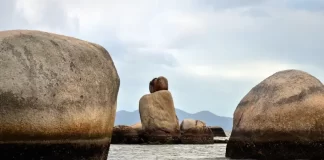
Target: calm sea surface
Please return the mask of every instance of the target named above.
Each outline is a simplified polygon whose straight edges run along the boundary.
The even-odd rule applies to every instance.
[[[164,160],[193,159],[224,159],[226,150],[226,144],[222,144],[200,145],[117,145],[113,144],[115,145],[111,145],[109,153],[109,160]],[[230,133],[225,133],[229,136]]]

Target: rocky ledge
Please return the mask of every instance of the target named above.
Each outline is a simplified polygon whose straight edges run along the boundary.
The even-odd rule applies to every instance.
[[[134,128],[134,125],[130,126],[122,125],[118,125],[114,127],[112,137],[111,143],[114,144],[204,144],[223,143],[227,143],[229,137],[214,137],[212,130],[208,127],[198,127],[190,128],[186,130],[181,132],[180,136],[177,134],[172,134],[164,130],[146,131],[142,129],[138,128]]]
[[[204,127],[198,127],[194,128],[190,128],[184,131],[181,135],[181,143],[184,144],[210,144],[214,143],[213,137],[213,133],[210,128]]]

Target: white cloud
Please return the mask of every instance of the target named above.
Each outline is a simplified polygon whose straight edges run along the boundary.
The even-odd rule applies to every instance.
[[[200,65],[188,66],[183,69],[184,70],[189,74],[193,74],[197,76],[200,76],[208,78],[222,78],[230,80],[243,80],[241,79],[247,80],[253,82],[259,82],[276,72],[279,71],[289,69],[302,69],[303,67],[299,65],[290,64],[286,64],[278,62],[265,61],[257,62],[252,61],[251,63],[227,64],[204,65]]]

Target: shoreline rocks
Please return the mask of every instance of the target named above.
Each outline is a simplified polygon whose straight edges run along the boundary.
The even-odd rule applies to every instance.
[[[150,134],[145,133],[142,129],[137,126],[141,126],[141,123],[137,123],[135,124],[130,126],[122,125],[118,125],[114,127],[114,130],[112,138],[111,144],[202,144],[223,143],[227,143],[228,141],[228,137],[213,137],[211,129],[208,127],[199,127],[202,128],[207,128],[205,129],[201,129],[195,128],[186,132],[182,131],[180,137],[174,136],[170,136],[166,138],[165,133],[166,132],[161,132],[162,135],[157,135],[160,133],[155,133],[155,136],[152,138],[150,138]]]
[[[214,143],[213,134],[211,130],[209,128],[205,127],[193,127],[195,128],[190,128],[186,130],[185,129],[181,135],[181,144],[212,144]]]
[[[214,137],[214,143],[227,143],[229,139],[229,137]]]
[[[142,130],[142,126],[141,122],[139,122],[130,126],[131,127],[136,130],[138,131]]]
[[[182,144],[211,144],[214,142],[213,137],[214,139],[212,131],[208,128],[206,127],[206,123],[202,121],[198,120],[190,119],[184,119],[181,123],[180,127],[181,131],[181,135],[180,139]]]
[[[137,133],[142,141],[139,143],[154,144],[210,144],[214,143],[214,138],[212,130],[209,128],[207,128],[205,123],[199,120],[187,119],[183,120],[179,127],[179,120],[176,114],[173,99],[171,94],[168,90],[168,81],[165,77],[161,76],[160,77],[152,79],[149,84],[149,88],[150,94],[147,94],[141,97],[139,101],[139,110],[141,122],[135,124],[122,131],[133,132],[130,128],[136,128]],[[123,144],[127,136],[125,138],[125,133],[122,133],[116,130],[116,134],[119,134],[122,138],[120,140]]]
[[[46,32],[27,30],[0,31],[0,124],[1,128],[0,137],[0,150],[7,155],[1,155],[0,159],[69,159],[73,160],[86,159],[107,160],[114,122],[120,81],[117,71],[109,54],[104,48],[96,44],[70,37]]]
[[[218,126],[208,126],[208,128],[210,128],[212,130],[214,137],[227,137],[227,136],[224,131],[223,128],[222,128]]]
[[[323,118],[324,120],[324,88],[322,83],[315,77],[305,72],[296,70],[284,70],[276,73],[265,79],[251,90],[241,101],[238,105],[234,113],[233,128],[226,150],[226,157],[233,158],[251,158],[256,159],[265,157],[270,159],[314,159],[324,157],[323,135],[324,127]]]
[[[179,144],[180,142],[180,133],[171,133],[166,130],[162,129],[157,129],[159,130],[143,130],[141,134],[143,134],[140,136],[142,136],[144,143],[149,144]]]
[[[129,126],[123,125],[119,125],[114,127],[112,137],[111,143],[114,144],[137,144],[142,143],[140,135],[140,130],[137,130]]]
[[[148,143],[176,143],[176,142],[180,136],[180,132],[179,123],[176,114],[172,96],[170,92],[166,90],[161,90],[150,94],[145,95],[140,99],[139,104],[139,109],[142,126],[143,131],[143,135],[145,139]]]
[[[187,130],[191,128],[204,127],[206,127],[206,123],[202,121],[198,120],[190,119],[185,119],[181,122],[180,126],[180,130],[183,131]]]

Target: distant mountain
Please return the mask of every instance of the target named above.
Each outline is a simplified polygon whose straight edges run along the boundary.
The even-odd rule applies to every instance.
[[[203,111],[192,114],[191,114],[179,109],[176,109],[176,113],[180,122],[180,124],[183,119],[188,118],[205,121],[204,122],[209,126],[218,126],[222,127],[225,131],[231,131],[232,129],[233,119],[229,117],[225,117],[216,115],[208,111]],[[116,125],[131,125],[141,121],[140,120],[139,112],[138,110],[131,112],[123,110],[116,112],[115,126]]]

